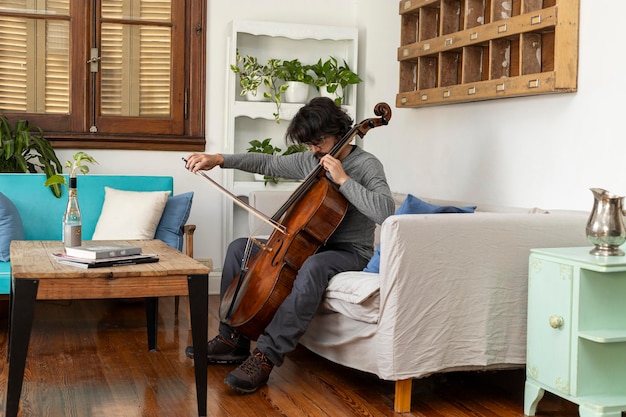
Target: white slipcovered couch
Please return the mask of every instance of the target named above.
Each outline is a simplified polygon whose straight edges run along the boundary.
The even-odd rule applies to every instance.
[[[362,272],[344,272],[332,278],[319,311],[299,343],[321,356],[348,367],[375,374],[382,379],[396,382],[394,409],[399,412],[410,412],[411,380],[437,373],[464,370],[484,370],[524,367],[526,356],[527,277],[529,249],[540,247],[591,246],[584,235],[588,212],[502,207],[469,202],[445,201],[421,198],[426,201],[440,205],[477,206],[476,212],[471,214],[456,213],[395,215],[388,218],[379,229],[381,248],[380,270],[378,274]],[[250,205],[271,216],[289,196],[289,192],[268,190],[251,192]],[[261,235],[269,233],[254,216],[250,216],[250,232]],[[401,204],[405,195],[395,193],[396,207]]]

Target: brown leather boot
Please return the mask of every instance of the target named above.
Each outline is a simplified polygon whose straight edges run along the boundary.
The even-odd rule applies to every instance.
[[[268,381],[269,377],[274,365],[266,356],[257,349],[255,349],[252,355],[242,364],[236,369],[227,375],[224,382],[234,390],[242,394],[249,394],[254,392]]]
[[[209,363],[215,363],[219,364],[228,363],[241,363],[247,359],[250,355],[249,348],[249,340],[241,341],[236,338],[227,338],[219,334],[207,343],[207,358]],[[188,346],[185,351],[186,356],[190,358],[194,358],[193,346]]]

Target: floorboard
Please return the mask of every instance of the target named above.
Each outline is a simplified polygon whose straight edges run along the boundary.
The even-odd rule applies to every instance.
[[[148,352],[143,301],[89,300],[68,302],[38,301],[25,373],[20,412],[20,417],[176,417],[197,415],[193,363],[184,356],[184,350],[191,340],[188,328],[186,299],[181,299],[180,314],[174,315],[174,298],[162,298],[159,307],[158,351]],[[238,395],[224,385],[223,380],[233,366],[213,365],[208,368],[208,413],[209,417],[324,416],[386,417],[390,416],[423,417],[523,417],[524,370],[489,372],[462,372],[438,375],[414,381],[411,413],[393,413],[393,382],[379,380],[376,376],[343,367],[324,359],[299,346],[295,351],[288,355],[284,364],[273,371],[268,385],[255,394],[244,396]],[[537,416],[578,417],[576,405],[547,393],[539,405]],[[0,366],[0,413],[4,413],[6,391],[7,367],[4,359]],[[7,338],[7,318],[0,310],[0,357],[6,358]],[[214,336],[217,326],[217,297],[210,296],[209,334]],[[6,309],[6,302],[0,301],[0,309]]]

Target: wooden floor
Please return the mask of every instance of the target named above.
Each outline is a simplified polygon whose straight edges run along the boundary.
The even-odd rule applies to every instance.
[[[160,302],[158,352],[147,352],[147,345],[143,302],[100,301],[38,302],[27,362],[20,417],[39,417],[176,417],[197,415],[192,361],[185,358],[184,349],[190,343],[185,300],[181,300],[181,313],[177,319],[173,311],[173,298],[165,298]],[[337,416],[502,417],[523,416],[523,370],[501,372],[457,373],[436,376],[414,381],[411,413],[399,414],[392,412],[394,383],[379,380],[376,376],[338,366],[300,347],[287,357],[284,365],[274,370],[267,385],[254,395],[238,396],[222,383],[223,379],[233,367],[224,365],[209,365],[208,415],[221,417],[274,416],[290,417],[309,416]],[[576,405],[547,394],[539,405],[538,416],[574,417],[578,415]],[[7,376],[6,361],[2,359],[0,367],[0,415],[4,414]],[[6,358],[7,336],[7,320],[0,318],[0,356]],[[210,335],[214,336],[216,327],[217,297],[210,296]]]

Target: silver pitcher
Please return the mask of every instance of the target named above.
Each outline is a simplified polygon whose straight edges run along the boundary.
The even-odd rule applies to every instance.
[[[624,224],[624,197],[616,195],[610,192],[600,188],[592,188],[590,189],[594,196],[594,202],[592,210],[586,226],[586,234],[589,241],[596,246],[589,252],[593,255],[608,256],[622,256],[626,253],[619,248],[626,240],[626,228]]]

